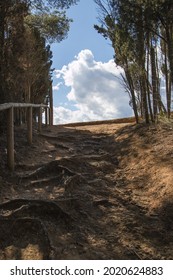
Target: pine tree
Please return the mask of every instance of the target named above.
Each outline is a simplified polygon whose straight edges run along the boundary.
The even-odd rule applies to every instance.
[[[95,25],[95,29],[105,37],[110,39],[115,52],[115,62],[124,69],[125,77],[122,77],[126,87],[130,93],[131,103],[133,107],[136,119],[138,122],[137,109],[147,124],[150,120],[156,122],[158,113],[166,113],[166,108],[162,100],[162,97],[160,93],[160,75],[161,69],[163,69],[166,81],[166,89],[165,93],[167,101],[167,114],[170,118],[171,96],[171,83],[173,80],[172,74],[173,68],[173,3],[171,0],[113,0],[108,0],[104,1],[100,0],[95,0],[95,1],[99,8],[99,17],[101,25]],[[164,56],[165,60],[161,67],[160,61],[162,56]]]

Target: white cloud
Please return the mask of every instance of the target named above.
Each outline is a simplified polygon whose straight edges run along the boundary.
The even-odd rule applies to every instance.
[[[58,83],[57,85],[53,86],[53,90],[56,91],[58,91],[60,87],[62,84],[62,82]]]
[[[55,123],[62,123],[97,120],[110,119],[123,117],[132,115],[132,111],[129,105],[129,99],[128,95],[124,90],[118,80],[122,71],[122,69],[116,66],[113,60],[111,60],[105,63],[99,61],[95,61],[92,52],[86,49],[81,51],[75,58],[76,59],[64,67],[60,70],[55,70],[56,78],[63,80],[65,86],[71,87],[71,91],[67,95],[68,100],[74,104],[75,110],[62,107],[55,108]]]
[[[56,124],[60,124],[71,123],[85,121],[90,121],[92,118],[91,113],[89,114],[87,114],[83,112],[79,109],[75,110],[74,111],[69,109],[62,106],[58,107],[54,107],[54,123]],[[97,116],[94,116],[93,114],[93,118]]]

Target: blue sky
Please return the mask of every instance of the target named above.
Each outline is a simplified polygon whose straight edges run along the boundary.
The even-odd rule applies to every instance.
[[[117,68],[113,60],[114,53],[110,41],[104,39],[101,35],[97,33],[93,26],[98,23],[97,16],[97,10],[96,5],[93,0],[81,0],[78,4],[70,8],[67,13],[69,17],[73,19],[67,39],[58,44],[53,44],[51,48],[53,52],[53,67],[57,70],[55,70],[53,82],[54,96],[54,119],[56,124],[81,121],[85,121],[117,118],[132,115],[132,111],[128,104],[128,97],[127,95],[115,76],[119,76],[121,72],[121,69]]]

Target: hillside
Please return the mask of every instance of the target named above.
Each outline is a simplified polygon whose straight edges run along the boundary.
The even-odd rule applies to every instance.
[[[173,130],[171,126],[165,124],[155,126],[137,125],[133,123],[103,123],[95,124],[46,127],[40,135],[35,131],[32,147],[27,146],[25,134],[25,128],[16,128],[15,135],[16,142],[15,147],[15,157],[16,165],[15,172],[11,175],[6,168],[5,135],[0,135],[0,153],[1,159],[0,182],[0,259],[173,259],[173,171],[173,147],[172,140]]]

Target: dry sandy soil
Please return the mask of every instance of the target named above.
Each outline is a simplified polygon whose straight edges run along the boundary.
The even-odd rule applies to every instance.
[[[34,132],[33,145],[28,147],[26,140],[26,128],[15,128],[15,171],[12,175],[6,168],[5,135],[0,135],[0,154],[1,158],[0,183],[0,259],[89,259],[110,259],[173,259],[173,130],[171,125],[160,125],[154,126],[136,125],[132,123],[104,123],[95,125],[79,126],[57,126],[44,128],[41,134]]]

